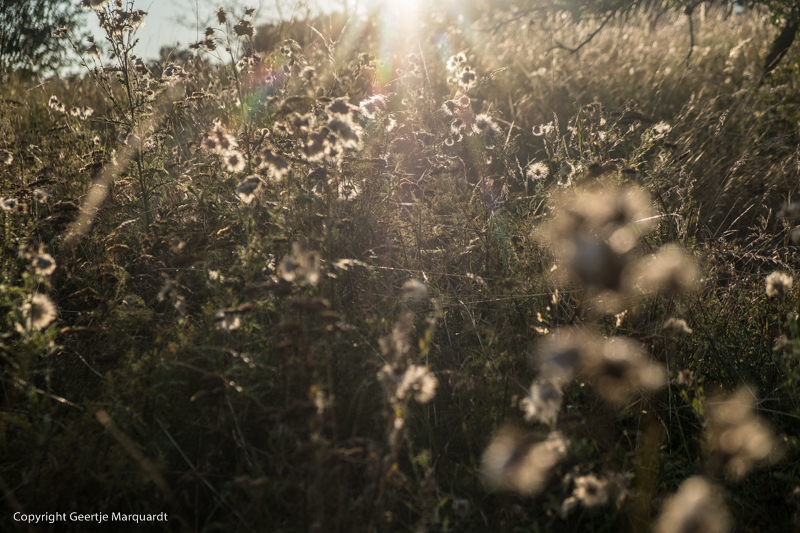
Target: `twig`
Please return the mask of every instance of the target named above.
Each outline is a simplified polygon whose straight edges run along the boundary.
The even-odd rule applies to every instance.
[[[573,54],[577,53],[581,49],[586,45],[590,43],[593,39],[605,26],[613,17],[613,12],[606,15],[606,16],[598,28],[588,36],[585,40],[580,43],[577,47],[573,48],[568,47],[557,41],[556,44],[546,51],[550,52],[555,49],[561,49],[566,50]]]

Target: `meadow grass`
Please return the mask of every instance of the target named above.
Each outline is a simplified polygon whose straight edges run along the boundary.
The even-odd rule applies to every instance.
[[[218,11],[216,24],[191,48],[150,64],[135,57],[136,9],[108,4],[100,10],[106,43],[74,43],[86,68],[82,74],[32,83],[12,78],[0,87],[0,195],[2,199],[2,408],[0,478],[3,531],[30,529],[13,512],[170,513],[169,523],[148,523],[146,529],[184,531],[789,531],[800,523],[795,463],[798,429],[797,240],[797,65],[791,60],[760,84],[761,61],[775,31],[763,13],[704,9],[695,16],[692,54],[685,15],[653,8],[612,21],[574,53],[599,23],[576,24],[560,12],[537,16],[498,10],[469,23],[444,11],[429,13],[413,34],[397,35],[389,56],[379,18],[347,23],[342,34],[318,19],[283,41],[284,26],[254,29],[251,18]],[[86,524],[44,523],[34,530],[80,531]],[[93,529],[120,531],[120,524],[105,523]]]

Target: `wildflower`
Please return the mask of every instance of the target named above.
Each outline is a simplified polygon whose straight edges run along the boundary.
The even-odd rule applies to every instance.
[[[187,77],[187,75],[184,70],[181,66],[174,63],[169,63],[165,68],[162,73],[162,78],[176,80]]]
[[[233,29],[237,36],[240,37],[246,36],[252,38],[254,33],[254,28],[252,22],[246,19],[242,19],[236,23],[233,27]]]
[[[661,366],[649,361],[641,344],[630,339],[616,337],[599,343],[596,349],[588,350],[583,362],[583,367],[600,396],[614,404],[620,406],[624,404],[637,392],[645,392],[659,389],[667,382],[664,370]]]
[[[528,178],[533,181],[544,180],[549,174],[549,167],[545,163],[541,162],[536,162],[528,167],[526,174]]]
[[[337,98],[326,108],[329,113],[334,114],[339,114],[344,115],[349,113],[351,108],[350,104],[348,102],[347,98]]]
[[[461,72],[458,77],[458,82],[464,89],[469,89],[475,81],[476,75],[474,71],[469,66],[465,66]]]
[[[608,481],[599,479],[592,475],[588,475],[579,477],[575,479],[575,488],[573,494],[581,503],[585,507],[591,507],[599,505],[603,505],[607,503],[609,498]]]
[[[340,179],[338,183],[338,191],[339,197],[345,200],[354,200],[360,193],[360,187],[356,184],[349,180]]]
[[[32,261],[36,256],[44,253],[43,250],[44,249],[43,245],[39,244],[29,243],[25,245],[20,247],[19,252],[19,257],[27,260]]]
[[[244,171],[246,162],[243,154],[235,150],[231,150],[225,154],[224,158],[226,166],[230,172],[240,172]]]
[[[255,197],[255,193],[261,183],[261,181],[259,177],[255,175],[250,175],[236,187],[236,192],[242,202],[249,205]]]
[[[6,165],[11,165],[13,162],[14,158],[12,152],[5,150],[0,150],[0,161]]]
[[[446,69],[453,71],[458,69],[462,64],[466,63],[467,59],[464,52],[459,52],[459,53],[449,58],[446,64]]]
[[[205,147],[210,150],[215,150],[222,153],[237,147],[237,143],[233,137],[229,135],[224,127],[221,123],[217,122],[204,143]]]
[[[781,451],[770,428],[764,423],[757,419],[754,413],[754,396],[746,387],[742,387],[732,395],[726,398],[720,398],[710,401],[708,407],[708,439],[711,464],[724,465],[736,478],[740,479],[755,466],[774,463],[781,456]]]
[[[286,256],[281,262],[278,267],[278,271],[282,279],[288,282],[292,282],[296,279],[298,272],[300,268],[299,264],[290,256]]]
[[[32,261],[32,265],[37,275],[44,276],[49,276],[55,271],[56,263],[52,256],[49,254],[44,253],[35,256]]]
[[[481,474],[484,482],[491,490],[512,491],[527,495],[536,495],[542,492],[550,480],[554,469],[567,458],[567,442],[558,432],[552,432],[545,441],[537,442],[533,435],[524,433],[517,429],[507,426],[499,430],[483,454],[481,462]]]
[[[660,139],[667,135],[672,129],[668,124],[662,121],[656,124],[652,127],[653,139],[655,140]]]
[[[69,29],[67,26],[58,26],[51,34],[53,38],[60,39],[66,37],[68,33]]]
[[[682,336],[688,335],[692,333],[692,329],[688,327],[687,323],[684,319],[670,318],[664,324],[664,329],[671,332],[676,334]]]
[[[263,161],[263,165],[270,169],[275,179],[280,179],[287,174],[290,168],[289,163],[285,158],[279,155],[272,150],[266,149],[261,155]]]
[[[27,206],[25,203],[21,202],[15,198],[0,198],[0,207],[5,211],[10,213],[19,214],[25,214],[27,211]]]
[[[385,95],[380,94],[376,94],[362,101],[359,106],[364,116],[370,119],[374,118],[377,112],[386,109],[386,99]]]
[[[87,48],[86,53],[91,56],[95,57],[99,57],[100,53],[96,43],[91,43],[91,45]]]
[[[403,284],[402,289],[402,300],[425,300],[428,296],[428,289],[427,285],[415,279],[410,279]]]
[[[538,420],[543,423],[552,424],[556,422],[562,401],[562,393],[560,389],[552,383],[545,381],[537,381],[531,385],[529,393],[520,403],[520,407],[525,413],[524,417],[526,421]]]
[[[500,128],[497,125],[487,114],[480,114],[475,117],[473,125],[473,131],[476,133],[483,133],[492,136],[497,136],[501,134]]]
[[[82,120],[86,120],[90,116],[92,115],[94,111],[92,108],[85,106],[81,107],[73,107],[70,112],[71,115]]]
[[[232,331],[240,328],[242,323],[240,314],[227,312],[227,309],[218,309],[215,314],[215,321],[218,328],[227,331]]]
[[[327,125],[331,132],[335,134],[343,148],[359,149],[360,147],[362,130],[360,126],[352,121],[349,115],[338,115],[337,118],[330,119]]]
[[[235,307],[221,308],[216,311],[214,319],[218,328],[227,331],[232,331],[238,329],[242,323],[242,315],[253,310],[256,305],[252,302],[244,302]]]
[[[533,128],[532,132],[534,136],[545,136],[555,129],[554,128],[553,122],[549,122],[551,123],[543,124]]]
[[[452,116],[456,114],[457,108],[458,107],[456,103],[452,100],[448,100],[443,103],[442,107],[443,109],[447,114]]]
[[[677,383],[682,386],[690,386],[694,381],[694,373],[690,370],[686,369],[682,369],[678,374],[677,379]]]
[[[731,518],[719,489],[710,483],[705,477],[695,476],[684,481],[679,488],[678,492],[666,501],[661,514],[656,523],[655,533],[691,533],[695,532],[712,533],[728,533],[731,528]]]
[[[293,244],[293,254],[284,258],[279,266],[279,276],[288,282],[292,282],[299,276],[304,277],[309,284],[316,285],[321,277],[320,266],[320,260],[316,253],[309,250],[307,241],[302,238]]]
[[[396,397],[401,400],[409,393],[413,391],[416,400],[421,403],[428,403],[435,395],[435,391],[439,381],[430,372],[427,367],[415,365],[409,365],[404,374],[401,382],[396,391]]]
[[[66,109],[64,105],[56,95],[52,95],[48,102],[48,106],[55,111],[62,113],[66,113]]]
[[[82,0],[81,4],[82,8],[87,9],[102,10],[105,6],[109,0]]]
[[[766,278],[766,294],[771,297],[788,293],[791,289],[793,284],[793,278],[782,272],[771,272]]]
[[[224,8],[223,7],[219,7],[219,8],[216,12],[216,16],[219,23],[220,24],[226,24],[227,22],[227,14]]]
[[[45,294],[37,293],[32,295],[22,306],[22,314],[25,319],[26,329],[30,330],[34,329],[41,330],[47,327],[56,318],[57,310],[52,301]]]

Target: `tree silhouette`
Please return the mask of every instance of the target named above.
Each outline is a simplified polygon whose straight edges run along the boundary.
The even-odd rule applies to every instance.
[[[53,35],[59,28],[72,27],[78,23],[82,15],[80,3],[67,0],[1,0],[0,5],[0,79],[4,78],[10,71],[15,71],[29,77],[35,75],[54,71],[63,64],[69,44],[66,40],[59,39]]]

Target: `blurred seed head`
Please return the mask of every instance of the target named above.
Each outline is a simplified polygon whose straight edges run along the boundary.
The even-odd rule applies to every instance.
[[[540,442],[533,434],[525,433],[513,427],[505,426],[498,431],[482,455],[481,464],[481,477],[489,489],[499,491],[510,491],[531,496],[541,493],[551,481],[554,469],[566,459],[568,442],[557,432],[552,432],[546,440]]]
[[[672,297],[693,289],[699,280],[699,271],[692,256],[677,245],[669,244],[664,246],[653,256],[638,263],[633,273],[631,283],[636,284],[646,293],[661,291]]]
[[[401,401],[408,393],[413,393],[415,399],[421,403],[427,403],[434,397],[438,382],[437,378],[425,367],[412,364],[408,366],[398,387],[396,393],[396,397]]]
[[[29,261],[33,261],[36,256],[44,253],[44,246],[41,244],[28,243],[20,247],[19,252],[18,250],[19,257],[25,259]]]
[[[546,381],[536,381],[531,386],[528,395],[520,401],[520,408],[525,412],[524,417],[526,421],[538,421],[547,424],[554,424],[557,420],[561,405],[563,395],[559,387],[553,383]]]
[[[543,162],[535,162],[529,166],[526,172],[526,176],[532,181],[538,181],[546,179],[549,174],[549,167]]]
[[[616,337],[601,342],[593,349],[587,350],[583,365],[585,371],[599,395],[613,404],[622,406],[638,393],[647,393],[663,387],[666,383],[666,375],[662,366],[651,361],[641,344],[631,339]]]
[[[219,24],[226,24],[227,22],[227,14],[224,8],[223,7],[219,7],[215,14]]]
[[[30,296],[23,304],[21,308],[22,313],[25,320],[25,326],[28,331],[35,330],[41,330],[47,327],[57,317],[57,309],[49,297],[41,293],[37,293]]]
[[[48,106],[55,111],[65,114],[66,110],[65,106],[56,95],[52,95],[49,100]]]
[[[591,350],[596,343],[598,339],[574,327],[561,328],[544,339],[537,348],[536,359],[540,379],[558,385],[563,385],[571,380],[576,372],[580,369],[587,350]]]
[[[608,481],[604,479],[600,479],[593,475],[577,477],[574,482],[576,484],[572,495],[585,507],[592,507],[606,504],[609,499]]]
[[[596,302],[603,300],[603,306],[611,310],[623,294],[627,294],[631,288],[625,283],[634,263],[633,250],[638,242],[652,227],[650,200],[645,192],[636,187],[618,188],[597,188],[578,193],[564,192],[557,198],[554,219],[537,229],[539,238],[550,246],[560,260],[566,263],[565,275],[576,279],[593,291]]]
[[[242,323],[241,316],[239,313],[227,312],[227,310],[223,308],[224,309],[218,309],[215,314],[215,321],[217,328],[226,331],[233,331],[240,328]]]
[[[47,203],[51,196],[48,192],[42,189],[36,189],[34,192],[34,200],[38,203]]]
[[[245,159],[244,154],[235,150],[231,150],[224,155],[224,160],[228,170],[232,172],[236,173],[244,171],[246,163]]]
[[[781,272],[771,272],[766,278],[766,294],[771,297],[781,295],[788,294],[792,288],[793,280],[788,274]]]
[[[608,243],[601,240],[581,235],[565,243],[562,248],[562,254],[570,269],[584,285],[595,287],[601,290],[607,290],[616,291],[621,289],[623,271],[628,264],[628,259],[623,255],[616,252]]]
[[[688,325],[684,319],[674,318],[669,318],[664,324],[663,328],[667,331],[679,336],[684,336],[692,334],[692,329]]]
[[[82,8],[87,9],[102,10],[108,2],[108,0],[82,0],[81,4]]]
[[[719,488],[711,484],[705,477],[695,476],[684,481],[679,488],[677,493],[669,498],[663,505],[662,512],[657,520],[655,529],[655,533],[727,533],[731,530],[732,524],[731,517],[725,505],[723,496]]]
[[[410,279],[403,284],[402,289],[402,293],[401,300],[424,300],[428,298],[429,291],[426,284],[416,279]]]
[[[376,94],[362,101],[359,106],[363,115],[372,120],[378,112],[386,109],[387,102],[386,101],[386,96],[381,94]]]
[[[253,25],[251,21],[246,19],[242,19],[233,26],[234,33],[239,37],[243,37],[246,36],[252,38],[254,34],[254,29]]]
[[[733,395],[709,400],[707,407],[707,441],[710,454],[709,460],[712,467],[724,466],[735,478],[740,479],[755,467],[774,463],[782,456],[783,450],[768,425],[757,419],[754,410],[755,398],[748,388],[742,386]]]
[[[252,175],[244,179],[236,188],[236,192],[242,202],[246,204],[251,204],[255,197],[255,194],[261,183],[260,177],[256,175]]]
[[[298,278],[302,278],[311,285],[317,285],[321,276],[321,267],[319,255],[309,249],[307,241],[304,237],[293,244],[293,250],[292,255],[284,258],[278,267],[279,274],[286,282],[293,282]]]
[[[15,198],[0,198],[0,206],[5,212],[13,214],[22,215],[27,213],[27,204],[18,200]]]
[[[475,117],[473,125],[473,132],[480,134],[485,134],[491,136],[498,136],[502,133],[500,129],[490,116],[484,114],[480,114]]]
[[[56,262],[50,254],[43,253],[35,256],[32,261],[32,266],[37,275],[44,276],[49,276],[56,270]]]

